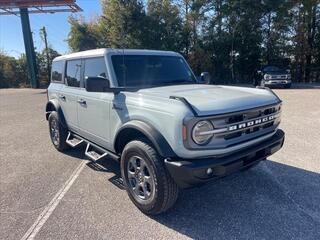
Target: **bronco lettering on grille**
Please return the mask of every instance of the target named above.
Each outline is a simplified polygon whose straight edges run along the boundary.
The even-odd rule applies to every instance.
[[[254,126],[259,124],[267,122],[275,119],[275,115],[261,118],[246,122],[230,126],[228,128],[229,131],[232,131],[245,128],[248,127]]]

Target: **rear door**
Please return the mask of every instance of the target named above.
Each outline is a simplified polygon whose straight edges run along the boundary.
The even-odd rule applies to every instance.
[[[74,60],[66,60],[65,77],[65,85],[61,88],[59,96],[59,100],[66,120],[69,128],[73,131],[77,132],[78,128],[78,118],[77,114],[78,102],[77,103],[79,93],[84,91],[83,86],[81,89],[81,59]]]
[[[49,86],[47,90],[49,99],[57,99],[59,102],[60,89],[62,88],[63,84],[63,77],[65,61],[61,60],[57,60],[52,62],[51,77],[50,85]]]
[[[79,94],[78,113],[78,121],[81,135],[90,140],[101,146],[106,148],[110,148],[109,134],[109,130],[110,108],[111,102],[114,97],[114,93],[104,93],[88,92],[84,90]],[[87,77],[101,77],[108,78],[106,65],[104,57],[95,57],[91,58],[83,59],[83,63],[84,73],[83,72],[84,79]]]

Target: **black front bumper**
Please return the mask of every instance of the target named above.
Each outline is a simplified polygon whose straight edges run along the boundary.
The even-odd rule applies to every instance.
[[[182,188],[188,188],[225,176],[255,164],[271,155],[277,151],[283,146],[285,133],[281,130],[278,130],[271,138],[245,149],[227,154],[208,158],[196,159],[166,159],[165,162],[167,168],[170,174],[177,184]],[[207,172],[210,167],[212,172],[209,175]]]
[[[276,83],[265,83],[264,85],[265,87],[274,88],[289,87],[291,87],[291,82],[289,83],[285,83],[280,82]]]

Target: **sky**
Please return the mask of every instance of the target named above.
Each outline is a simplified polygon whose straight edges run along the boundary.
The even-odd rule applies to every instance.
[[[44,49],[44,43],[41,39],[39,31],[44,25],[46,27],[48,42],[50,46],[61,54],[67,53],[70,51],[66,40],[71,26],[68,23],[68,17],[72,15],[75,16],[84,16],[85,20],[89,20],[101,14],[101,9],[100,0],[76,0],[77,4],[83,9],[83,12],[77,13],[62,13],[48,14],[44,13],[38,14],[29,14],[31,29],[33,35],[34,45],[37,51]],[[0,50],[11,56],[17,57],[24,53],[25,53],[20,17],[13,15],[0,15]]]

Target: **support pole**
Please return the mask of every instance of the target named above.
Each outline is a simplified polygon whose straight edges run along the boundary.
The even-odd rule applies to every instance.
[[[27,57],[28,69],[31,82],[31,87],[34,88],[38,88],[39,86],[38,80],[37,77],[36,56],[34,49],[33,41],[30,26],[28,10],[27,8],[20,8],[20,15],[22,27],[24,41],[26,56]]]

